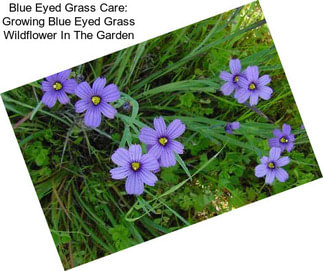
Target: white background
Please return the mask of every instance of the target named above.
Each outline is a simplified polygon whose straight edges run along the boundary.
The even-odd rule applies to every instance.
[[[323,185],[321,179],[217,217],[78,267],[74,270],[237,270],[323,270],[322,254],[323,238]],[[80,64],[123,48],[239,6],[250,1],[235,0],[185,1],[164,0],[160,1],[121,1],[129,6],[126,16],[136,18],[136,41],[90,41],[86,42],[62,41],[5,41],[1,38],[0,57],[0,91],[2,92],[27,83],[63,69]],[[63,270],[39,203],[2,102],[0,101],[0,209],[1,213],[0,232],[0,270]],[[260,0],[262,7],[312,144],[321,168],[323,164],[322,123],[323,108],[322,69],[322,0],[297,1],[293,0]],[[8,0],[1,0],[0,9],[0,17],[7,16]],[[76,3],[99,3],[93,0],[80,1]],[[28,1],[18,1],[22,4]]]

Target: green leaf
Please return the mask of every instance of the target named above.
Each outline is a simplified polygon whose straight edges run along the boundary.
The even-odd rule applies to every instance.
[[[185,106],[190,108],[195,100],[195,97],[193,93],[189,92],[185,94],[180,96],[180,105],[178,106],[182,107],[180,106]]]

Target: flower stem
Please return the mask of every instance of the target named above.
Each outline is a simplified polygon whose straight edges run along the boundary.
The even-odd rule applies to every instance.
[[[259,190],[258,193],[259,195],[261,193],[263,189],[266,185],[266,183],[264,183]]]
[[[273,124],[275,124],[274,121],[273,121],[265,114],[260,110],[254,106],[252,106],[246,102],[244,103],[243,104],[252,110],[259,115],[265,118],[265,119]]]

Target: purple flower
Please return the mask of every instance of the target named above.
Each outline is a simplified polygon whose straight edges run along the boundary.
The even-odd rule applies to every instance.
[[[98,78],[93,82],[92,89],[87,82],[83,82],[79,84],[75,91],[76,95],[82,99],[77,101],[75,105],[76,110],[77,114],[86,111],[85,115],[84,120],[85,125],[91,127],[98,127],[101,122],[101,113],[108,118],[113,119],[117,112],[115,108],[111,106],[108,102],[112,102],[118,100],[120,96],[120,92],[115,84],[110,84],[105,87],[106,82],[106,78]]]
[[[46,77],[46,80],[42,81],[42,89],[44,93],[43,97],[42,97],[41,101],[50,108],[54,106],[57,100],[62,104],[66,104],[70,102],[70,100],[66,93],[73,94],[74,94],[75,90],[77,86],[77,82],[73,79],[68,79],[69,76],[71,72],[71,69],[68,69],[59,73]]]
[[[236,122],[228,123],[227,123],[225,127],[225,131],[230,134],[232,134],[234,129],[235,130],[236,130],[240,128],[240,124],[237,120]]]
[[[224,95],[230,95],[233,91],[238,89],[239,88],[238,81],[239,83],[241,77],[243,77],[243,73],[241,71],[241,64],[239,59],[231,59],[229,65],[230,69],[232,73],[227,72],[223,70],[220,74],[220,78],[225,81],[227,81],[226,83],[222,85],[220,90],[222,91]]]
[[[130,146],[128,150],[124,148],[118,148],[111,157],[113,162],[119,166],[109,171],[113,179],[126,179],[125,187],[127,194],[139,195],[143,193],[144,187],[144,183],[150,186],[154,186],[158,178],[151,172],[159,169],[159,165],[157,159],[153,155],[149,154],[142,154],[142,150],[140,145],[135,144]]]
[[[184,124],[178,119],[173,120],[167,127],[163,118],[159,117],[154,119],[154,129],[147,127],[142,128],[140,132],[139,137],[140,141],[148,145],[147,148],[150,150],[147,152],[153,155],[159,160],[161,167],[170,167],[175,165],[176,163],[175,153],[179,154],[183,154],[184,146],[179,142],[175,140],[175,139],[183,134],[186,128]]]
[[[292,134],[291,133],[291,126],[287,124],[283,124],[282,129],[282,131],[278,129],[274,129],[273,133],[275,137],[270,139],[269,140],[269,146],[272,147],[279,147],[283,152],[285,149],[289,152],[293,149],[294,145],[295,136]]]
[[[257,104],[260,97],[265,100],[269,100],[273,91],[270,87],[266,86],[271,80],[270,75],[264,75],[259,78],[259,71],[257,66],[248,66],[244,73],[244,77],[240,77],[238,84],[240,88],[237,90],[234,97],[236,98],[239,103],[244,103],[250,98],[249,104],[252,106]]]
[[[281,167],[286,165],[290,162],[289,157],[280,157],[281,152],[281,148],[275,148],[275,147],[270,150],[269,158],[265,156],[261,158],[261,164],[255,167],[255,176],[259,178],[262,177],[266,176],[265,181],[266,184],[272,184],[275,178],[275,177],[281,182],[285,182],[288,178],[289,176],[287,172],[283,169]]]
[[[304,124],[302,123],[300,127],[300,129],[304,130],[305,128]]]

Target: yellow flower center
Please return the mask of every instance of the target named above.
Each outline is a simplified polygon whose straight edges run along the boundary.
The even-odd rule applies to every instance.
[[[234,82],[237,83],[239,80],[239,76],[235,76],[234,78]]]
[[[140,168],[140,163],[138,162],[132,162],[131,165],[132,169],[135,171],[139,170]]]
[[[273,162],[269,162],[268,165],[268,166],[270,169],[274,169],[275,168],[275,164]]]
[[[63,86],[62,85],[60,82],[55,82],[52,86],[56,91],[57,89],[57,91],[62,89]]]
[[[249,86],[249,90],[253,90],[256,89],[256,85],[253,83],[252,82]]]
[[[94,105],[98,105],[100,103],[101,99],[100,97],[96,96],[92,96],[91,100]]]
[[[283,136],[280,140],[281,143],[288,143],[288,139],[284,137]]]
[[[161,145],[165,146],[167,144],[168,140],[168,139],[164,137],[160,137],[162,138],[158,138],[160,139],[158,140]]]

